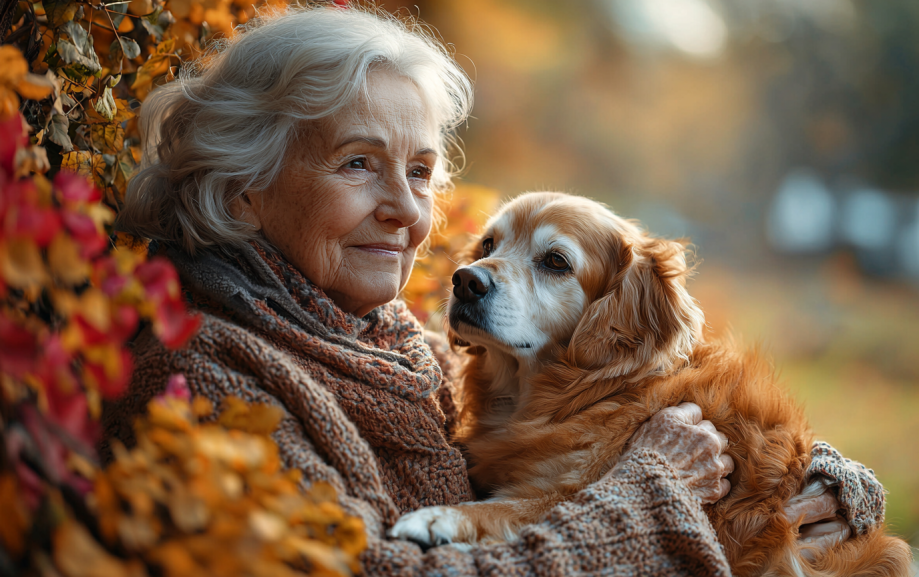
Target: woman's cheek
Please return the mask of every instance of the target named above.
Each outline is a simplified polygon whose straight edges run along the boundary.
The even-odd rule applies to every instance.
[[[400,291],[405,287],[409,279],[413,269],[413,265],[416,253],[415,247],[412,247],[403,252],[404,258],[402,264],[401,277],[398,289]]]
[[[411,246],[416,247],[420,246],[427,238],[432,230],[433,212],[433,196],[425,196],[418,199],[418,206],[421,216],[418,222],[409,229]]]

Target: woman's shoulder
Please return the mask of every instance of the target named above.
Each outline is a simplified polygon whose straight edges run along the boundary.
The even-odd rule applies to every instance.
[[[199,311],[200,323],[198,330],[180,347],[168,348],[157,336],[152,325],[145,326],[132,343],[133,368],[130,381],[121,396],[105,404],[102,421],[105,440],[116,438],[129,444],[133,442],[133,420],[143,412],[150,401],[165,391],[170,378],[178,374],[185,377],[193,393],[208,396],[224,381],[243,381],[253,373],[251,365],[255,360],[262,358],[269,344],[252,332],[217,315]],[[107,457],[109,449],[104,440],[101,447]]]

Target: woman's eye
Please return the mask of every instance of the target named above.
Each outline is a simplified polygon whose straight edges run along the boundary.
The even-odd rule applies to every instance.
[[[358,170],[362,170],[366,169],[367,161],[363,158],[358,158],[350,161],[346,164],[346,168]]]
[[[483,254],[483,258],[487,258],[494,250],[494,242],[492,238],[487,238],[482,241]]]
[[[428,180],[430,179],[433,171],[430,167],[424,166],[423,165],[412,168],[409,173],[409,178],[414,178]]]
[[[542,264],[548,269],[554,272],[564,272],[568,271],[570,267],[566,259],[561,254],[554,252],[550,252],[545,258]]]

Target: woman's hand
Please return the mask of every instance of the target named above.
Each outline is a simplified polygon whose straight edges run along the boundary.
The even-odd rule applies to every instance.
[[[805,558],[812,560],[834,546],[848,539],[851,534],[851,529],[845,519],[837,514],[842,507],[833,492],[828,490],[820,494],[812,496],[801,496],[791,499],[784,509],[785,516],[788,521],[799,526],[799,543],[808,547],[801,552]]]
[[[694,403],[684,403],[678,406],[665,408],[653,416],[634,433],[623,456],[636,449],[643,448],[654,450],[663,456],[677,472],[691,491],[705,503],[713,503],[725,496],[730,491],[730,483],[725,477],[734,470],[734,463],[731,457],[723,453],[728,443],[726,436],[716,430],[711,422],[703,419],[701,408]]]

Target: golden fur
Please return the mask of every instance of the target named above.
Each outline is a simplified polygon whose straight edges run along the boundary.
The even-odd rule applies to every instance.
[[[467,447],[471,476],[478,490],[494,496],[488,502],[463,505],[454,541],[489,541],[513,538],[517,527],[539,520],[556,502],[596,481],[614,466],[633,432],[658,410],[687,401],[700,405],[704,416],[729,438],[729,453],[736,465],[729,495],[706,509],[735,575],[848,575],[881,576],[909,575],[911,558],[908,546],[878,527],[831,550],[810,563],[802,557],[796,529],[782,514],[784,503],[803,490],[813,436],[802,411],[778,385],[770,362],[755,350],[745,350],[729,339],[702,340],[703,314],[684,287],[687,274],[684,243],[650,237],[634,224],[585,199],[554,193],[524,194],[504,208],[467,252],[465,260],[488,272],[493,283],[493,299],[465,306],[454,298],[450,304],[450,332],[455,343],[469,354],[462,378],[462,426],[456,439]],[[530,271],[548,251],[558,251],[573,264],[568,273]],[[531,304],[512,304],[514,286],[532,294]],[[483,254],[483,246],[493,247],[493,254]]]

